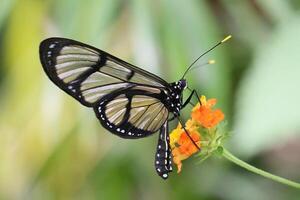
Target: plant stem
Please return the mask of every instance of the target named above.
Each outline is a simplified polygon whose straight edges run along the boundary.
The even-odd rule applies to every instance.
[[[247,170],[257,174],[273,180],[280,183],[293,187],[300,189],[300,183],[294,182],[290,180],[274,175],[268,172],[264,171],[249,164],[241,160],[233,155],[223,147],[223,151],[222,155],[227,159],[232,162]]]

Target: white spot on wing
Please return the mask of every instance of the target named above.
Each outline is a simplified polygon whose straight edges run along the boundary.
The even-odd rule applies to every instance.
[[[48,47],[51,49],[55,47],[55,44],[52,44]]]

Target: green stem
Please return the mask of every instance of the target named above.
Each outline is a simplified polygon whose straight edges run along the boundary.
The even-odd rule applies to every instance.
[[[223,147],[223,152],[222,154],[225,158],[234,163],[247,170],[257,174],[273,180],[280,183],[293,187],[300,189],[300,183],[294,182],[290,180],[277,176],[262,170],[255,167],[241,160],[233,155],[228,151],[224,148]]]

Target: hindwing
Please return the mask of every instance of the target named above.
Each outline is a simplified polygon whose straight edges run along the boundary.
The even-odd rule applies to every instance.
[[[104,98],[98,105],[94,107],[95,112],[102,125],[113,133],[121,137],[130,139],[146,137],[158,131],[167,119],[169,114],[168,110],[165,106],[159,99],[159,93],[155,94],[146,90],[146,88],[143,90],[137,89],[136,87],[132,87],[127,89],[116,92]],[[157,93],[161,91],[157,89]]]

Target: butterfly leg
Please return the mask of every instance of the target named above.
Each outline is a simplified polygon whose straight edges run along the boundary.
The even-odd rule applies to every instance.
[[[168,173],[172,171],[171,149],[170,147],[169,138],[168,120],[166,120],[166,121],[161,128],[160,131],[157,148],[155,158],[155,168],[159,176],[163,178],[163,179],[167,179],[168,177]]]
[[[192,92],[193,95],[195,95],[200,105],[201,105],[200,97],[195,89],[193,90],[188,87],[187,89]]]
[[[198,95],[196,90],[192,90],[188,88],[191,92],[191,93],[185,102],[183,103],[182,108],[182,109],[189,103],[190,103],[191,100],[193,96],[196,96],[199,103],[201,104],[201,102],[199,96],[200,95]],[[193,103],[192,105],[194,106]]]
[[[182,109],[181,107],[182,110],[189,102],[190,104],[191,98],[192,98],[194,94],[194,89],[193,91],[187,99],[182,105]]]
[[[177,118],[178,120],[182,126],[182,127],[184,130],[186,134],[195,146],[198,150],[202,150],[200,148],[195,142],[192,138],[189,133],[186,129],[184,125],[184,122],[183,124],[181,120],[178,116]]]

